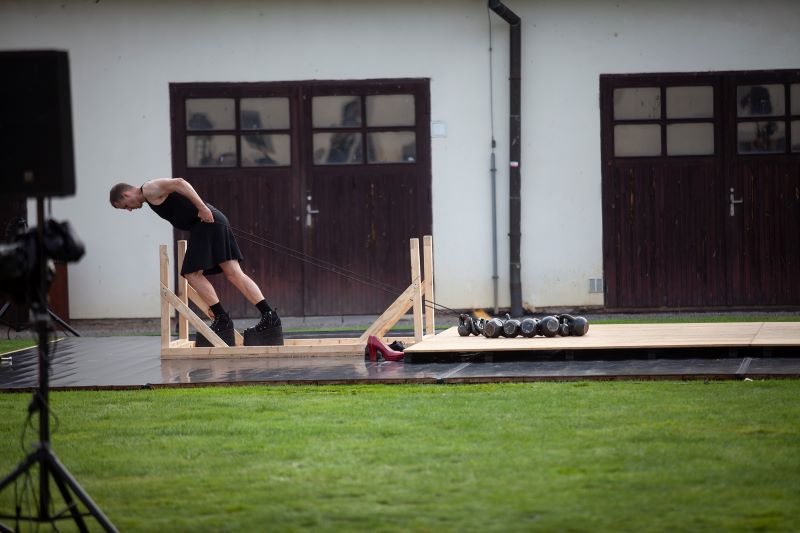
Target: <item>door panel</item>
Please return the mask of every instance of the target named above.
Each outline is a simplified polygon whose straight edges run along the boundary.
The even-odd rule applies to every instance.
[[[410,283],[408,240],[430,232],[431,222],[428,81],[401,80],[395,83],[365,83],[320,84],[307,87],[304,101],[306,108],[306,133],[309,137],[306,165],[306,221],[304,225],[306,253],[349,270],[349,278],[310,264],[305,265],[304,309],[307,315],[382,313]],[[365,284],[351,278],[363,279]]]
[[[327,260],[352,272],[355,278],[369,280],[369,283],[361,283],[311,265],[305,266],[306,276],[305,310],[310,315],[380,313],[405,289],[410,281],[408,239],[429,231],[415,206],[421,193],[417,177],[413,172],[405,174],[397,171],[380,174],[338,168],[334,170],[317,170],[311,173],[309,185],[313,205],[319,207],[319,213],[313,216],[311,227],[306,228],[310,255]]]
[[[726,143],[727,190],[729,203],[732,195],[734,202],[726,217],[729,254],[729,301],[730,305],[763,306],[800,305],[800,284],[797,279],[800,268],[800,146],[796,146],[800,139],[792,137],[792,125],[800,120],[800,71],[776,71],[731,74],[726,80],[727,118],[729,137]]]
[[[720,170],[719,89],[717,80],[709,76],[658,75],[654,76],[601,76],[601,97],[603,120],[603,221],[606,306],[612,308],[669,308],[726,305],[725,251],[725,226],[720,214],[725,207],[725,198],[719,192],[724,186]]]
[[[647,307],[680,307],[725,304],[724,249],[724,229],[719,213],[725,206],[724,198],[715,193],[719,188],[713,162],[676,165],[631,164],[615,166],[606,184],[610,201],[605,207],[606,219],[604,230],[606,237],[616,243],[614,248],[606,250],[606,287],[609,297],[606,306],[624,308]]]
[[[174,84],[170,86],[173,130],[173,169],[175,176],[186,177],[202,198],[224,212],[233,228],[244,257],[241,267],[259,286],[268,302],[283,315],[302,315],[302,272],[296,260],[282,250],[298,250],[301,246],[298,149],[299,95],[297,89],[285,84]],[[257,316],[257,310],[221,274],[208,277],[226,308],[234,317]],[[188,233],[175,231],[175,239],[187,238]],[[215,141],[220,137],[230,139],[221,145]]]

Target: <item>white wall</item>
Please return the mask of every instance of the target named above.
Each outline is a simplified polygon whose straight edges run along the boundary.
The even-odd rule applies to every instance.
[[[149,178],[171,175],[168,83],[172,82],[430,77],[432,120],[447,123],[447,138],[432,138],[433,204],[437,301],[452,308],[492,306],[489,164],[490,141],[489,24],[493,35],[494,130],[497,143],[500,306],[508,306],[508,26],[478,0],[398,1],[151,1],[69,0],[9,1],[0,2],[0,49],[58,48],[70,51],[77,182],[77,196],[53,202],[55,218],[68,218],[87,245],[87,255],[70,269],[70,311],[73,318],[157,316],[157,245],[171,240],[170,226],[146,210],[129,214],[113,210],[106,201],[109,186],[124,179],[136,185]],[[800,12],[795,1],[707,1],[703,2],[508,0],[507,5],[523,19],[522,300],[534,307],[602,305],[602,295],[588,295],[588,277],[602,277],[598,79],[600,73],[790,68],[800,55]]]

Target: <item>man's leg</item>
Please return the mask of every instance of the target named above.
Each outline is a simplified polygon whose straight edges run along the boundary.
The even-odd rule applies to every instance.
[[[213,285],[208,281],[202,271],[198,271],[184,275],[188,282],[197,292],[203,300],[207,303],[214,318],[210,326],[212,330],[226,343],[230,346],[235,345],[234,328],[234,324],[220,302]],[[207,339],[198,333],[196,345],[206,347],[211,345]]]
[[[202,270],[192,273],[188,273],[184,276],[191,287],[195,289],[202,299],[206,302],[209,307],[218,303],[219,303],[219,299],[213,286],[204,275]]]
[[[276,312],[269,306],[257,284],[243,272],[237,260],[232,260],[219,264],[228,279],[252,304],[256,306],[261,314],[260,322],[244,331],[245,345],[283,345],[282,324]]]
[[[226,277],[245,297],[251,304],[255,305],[264,300],[264,296],[256,283],[242,271],[238,260],[231,260],[219,264],[222,269]]]

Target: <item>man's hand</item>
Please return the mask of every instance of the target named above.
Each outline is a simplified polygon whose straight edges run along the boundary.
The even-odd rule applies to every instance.
[[[198,217],[204,222],[209,223],[213,223],[214,219],[213,215],[211,211],[208,207],[204,205],[201,209],[198,210]]]

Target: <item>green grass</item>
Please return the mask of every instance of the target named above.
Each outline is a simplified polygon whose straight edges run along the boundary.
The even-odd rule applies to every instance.
[[[300,387],[245,387],[97,392],[61,392],[50,395],[59,421],[52,445],[61,459],[121,531],[797,531],[800,502],[800,381],[758,382],[597,382],[521,384]],[[19,440],[30,395],[0,393],[0,473],[9,472],[22,456]],[[0,492],[0,511],[9,512],[13,490]]]
[[[27,348],[34,346],[36,346],[36,339],[4,339],[0,341],[0,354],[3,354]]]

